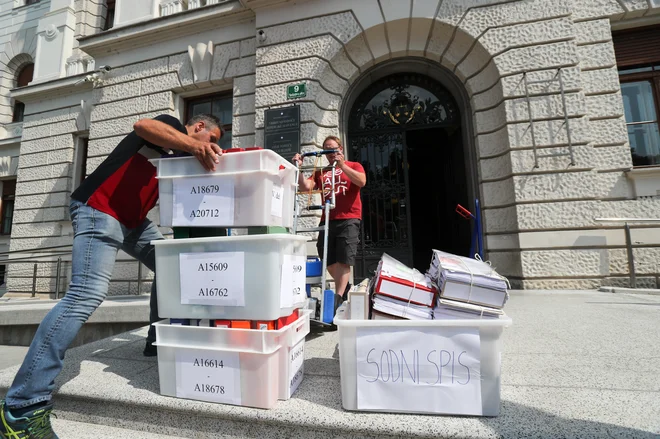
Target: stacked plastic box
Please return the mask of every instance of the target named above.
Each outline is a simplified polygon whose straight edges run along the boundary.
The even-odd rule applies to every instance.
[[[482,416],[498,416],[500,411],[500,393],[502,342],[501,337],[505,328],[512,325],[512,320],[503,313],[496,316],[485,316],[464,312],[432,315],[430,306],[425,314],[411,312],[415,301],[420,296],[433,306],[435,300],[423,296],[429,291],[417,288],[418,282],[405,282],[414,270],[384,254],[379,267],[390,279],[394,279],[396,289],[391,286],[384,292],[375,287],[376,282],[358,285],[349,292],[349,301],[341,306],[333,320],[338,327],[342,405],[345,409],[361,411]],[[375,319],[378,294],[390,294],[400,299],[396,308],[390,308],[390,313]],[[372,305],[370,300],[375,293],[376,297]]]
[[[306,238],[286,233],[240,236],[219,236],[155,241],[158,304],[159,316],[167,319],[156,324],[160,388],[163,395],[214,402],[264,408],[272,408],[279,399],[288,399],[302,381],[305,337],[309,332],[310,312],[302,309],[305,303]],[[158,167],[161,225],[177,228],[217,227],[291,227],[298,169],[272,151],[257,149],[248,151],[231,151],[223,155],[214,172],[206,172],[194,157],[170,158],[151,160]]]

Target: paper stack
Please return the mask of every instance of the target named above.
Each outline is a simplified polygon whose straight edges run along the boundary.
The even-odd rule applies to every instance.
[[[413,320],[429,320],[433,318],[432,308],[435,302],[437,291],[430,278],[419,272],[405,265],[385,253],[380,260],[376,275],[373,300],[373,319],[392,319],[401,318]]]
[[[500,275],[488,264],[482,261],[434,250],[431,265],[428,272],[429,277],[435,282],[440,291],[434,311],[434,318],[451,318],[459,313],[463,318],[494,317],[504,314],[502,310],[508,298],[508,284],[506,279]]]

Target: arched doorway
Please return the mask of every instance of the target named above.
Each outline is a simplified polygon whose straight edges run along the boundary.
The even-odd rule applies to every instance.
[[[363,165],[367,174],[367,186],[362,189],[363,223],[354,276],[361,279],[373,273],[382,254],[387,253],[404,263],[423,272],[428,268],[433,248],[464,255],[470,251],[470,224],[455,213],[456,205],[472,206],[463,141],[462,118],[456,101],[444,86],[430,77],[420,73],[396,73],[378,79],[362,91],[352,104],[347,125],[349,157]]]

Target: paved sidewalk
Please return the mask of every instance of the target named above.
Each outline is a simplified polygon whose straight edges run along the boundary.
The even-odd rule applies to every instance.
[[[18,346],[4,346],[0,345],[0,370],[8,368],[16,365],[20,365],[27,352],[28,347]]]
[[[159,395],[157,361],[141,356],[146,328],[76,348],[67,353],[64,370],[58,381],[59,392],[56,397],[56,411],[63,420],[107,425],[157,434],[188,438],[250,437],[264,439],[274,437],[330,438],[341,437],[563,438],[659,438],[660,431],[660,296],[595,292],[550,292],[526,291],[512,293],[506,309],[514,324],[503,334],[502,373],[502,408],[500,417],[491,418],[407,415],[348,412],[342,409],[336,333],[308,337],[306,348],[305,378],[292,400],[279,402],[274,410],[262,410],[170,398]],[[0,395],[4,393],[16,371],[15,367],[0,372]]]

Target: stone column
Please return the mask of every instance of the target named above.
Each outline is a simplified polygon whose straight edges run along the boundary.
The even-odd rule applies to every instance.
[[[37,32],[37,44],[33,84],[60,78],[65,75],[66,60],[71,56],[74,44],[74,38],[76,22],[75,13],[72,0],[52,0],[49,12],[42,17],[39,21]]]

